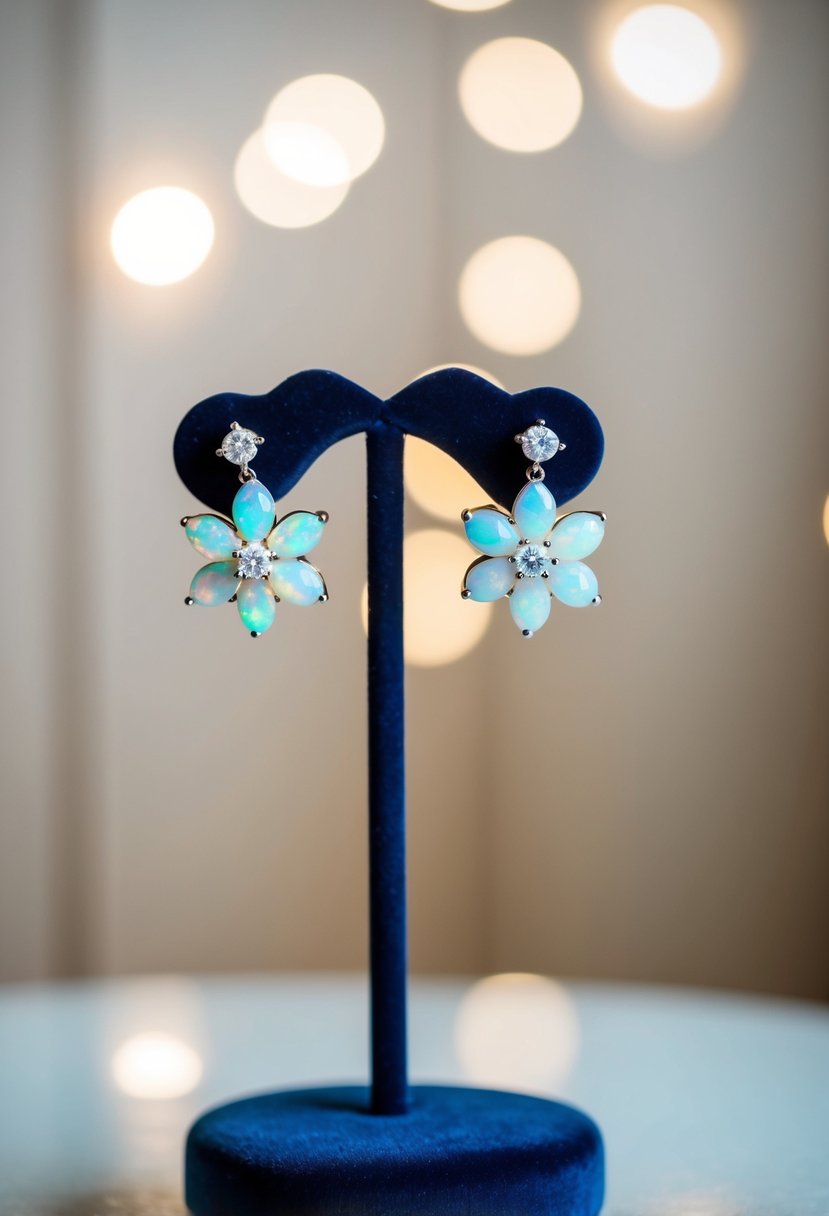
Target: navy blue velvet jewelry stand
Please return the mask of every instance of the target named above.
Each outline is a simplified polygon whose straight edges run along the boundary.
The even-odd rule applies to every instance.
[[[470,372],[451,368],[421,378],[385,402],[332,372],[303,371],[264,396],[221,394],[201,402],[185,416],[175,437],[176,468],[188,489],[212,509],[228,514],[237,485],[214,451],[234,419],[268,437],[256,460],[256,475],[280,500],[323,451],[342,438],[364,431],[367,441],[369,636],[369,806],[372,1083],[370,1089],[340,1087],[268,1094],[231,1103],[202,1115],[188,1134],[185,1170],[186,1201],[194,1216],[477,1216],[597,1216],[603,1198],[603,1154],[600,1133],[589,1117],[565,1105],[527,1096],[464,1088],[409,1086],[407,1079],[403,587],[403,452],[406,433],[434,443],[463,465],[496,503],[508,509],[523,481],[523,464],[510,438],[541,417],[567,444],[547,467],[547,483],[560,505],[589,485],[601,462],[604,441],[598,421],[583,401],[562,390],[544,387],[512,396]]]

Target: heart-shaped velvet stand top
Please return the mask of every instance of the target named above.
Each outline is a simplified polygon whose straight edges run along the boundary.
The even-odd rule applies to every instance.
[[[602,461],[603,435],[598,419],[581,399],[559,388],[542,387],[511,395],[470,371],[452,368],[425,375],[385,401],[334,372],[315,370],[300,372],[262,396],[224,392],[204,400],[185,414],[174,439],[174,458],[179,475],[193,495],[213,510],[228,515],[238,484],[225,462],[214,455],[232,421],[258,432],[268,441],[256,453],[255,473],[277,499],[282,498],[321,454],[333,444],[353,434],[391,427],[434,444],[464,467],[496,504],[508,509],[522,485],[527,460],[512,438],[541,417],[566,446],[545,467],[548,485],[560,505],[581,492],[593,479]],[[459,512],[477,503],[458,503]]]

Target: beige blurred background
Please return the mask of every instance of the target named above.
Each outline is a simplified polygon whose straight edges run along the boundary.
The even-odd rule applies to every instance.
[[[483,368],[512,390],[557,383],[585,397],[606,428],[607,462],[579,504],[609,512],[608,539],[593,560],[605,601],[598,613],[559,609],[531,644],[521,640],[506,611],[455,602],[464,560],[442,536],[414,542],[410,574],[408,712],[412,966],[419,972],[528,971],[829,996],[829,818],[827,814],[827,391],[827,6],[819,1],[686,4],[708,20],[722,47],[723,75],[706,102],[679,112],[638,102],[613,74],[610,40],[633,2],[514,0],[488,12],[453,12],[425,0],[8,0],[0,6],[0,226],[5,238],[0,359],[4,377],[2,506],[9,548],[3,610],[2,812],[0,816],[0,980],[162,971],[358,969],[366,965],[365,645],[359,609],[364,576],[364,451],[359,437],[329,451],[282,504],[332,513],[319,560],[333,595],[325,609],[283,613],[273,633],[254,647],[231,612],[186,612],[181,603],[196,564],[177,522],[193,506],[170,460],[174,427],[191,404],[218,390],[259,393],[304,367],[330,367],[387,396],[433,365],[461,361]],[[234,187],[234,160],[275,93],[294,78],[321,72],[350,76],[372,92],[386,121],[383,153],[325,221],[293,230],[262,223],[245,208]],[[581,308],[569,335],[536,355],[498,352],[474,336],[458,307],[458,281],[469,258],[486,242],[515,233],[544,239],[566,255],[580,282]],[[540,39],[567,58],[582,84],[583,112],[568,139],[537,154],[499,149],[475,132],[458,104],[457,77],[476,48],[506,35]],[[212,211],[216,243],[193,276],[163,288],[134,282],[113,262],[109,229],[130,196],[160,184],[193,190]],[[412,475],[409,529],[462,533],[438,511],[467,487]],[[441,646],[467,652],[439,663]]]

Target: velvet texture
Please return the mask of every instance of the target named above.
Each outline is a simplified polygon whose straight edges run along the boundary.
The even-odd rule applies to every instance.
[[[226,392],[209,398],[192,408],[180,423],[174,442],[174,458],[179,475],[193,495],[212,509],[228,515],[237,484],[226,462],[215,457],[215,450],[234,419],[267,438],[252,467],[277,500],[284,496],[325,449],[347,436],[388,426],[423,439],[442,449],[464,466],[497,504],[508,510],[522,484],[526,461],[511,438],[541,416],[567,446],[546,466],[547,484],[560,505],[570,500],[591,482],[601,463],[604,439],[597,418],[583,401],[562,389],[542,387],[511,395],[474,374],[460,369],[445,369],[419,379],[385,402],[333,372],[311,370],[299,373],[260,397]],[[458,510],[475,504],[460,503]]]
[[[186,1202],[196,1216],[461,1216],[597,1216],[603,1199],[603,1154],[600,1133],[590,1119],[570,1107],[527,1096],[471,1089],[414,1087],[409,1113],[396,1116],[371,1115],[367,1090],[342,1088],[301,1091],[253,1097],[207,1113],[191,1128],[186,1151]]]
[[[406,1057],[406,952],[403,595],[402,576],[404,439],[409,432],[437,445],[463,465],[500,506],[509,507],[522,483],[526,462],[512,437],[542,417],[568,446],[547,466],[547,481],[558,502],[565,502],[590,483],[601,461],[603,438],[597,419],[583,402],[560,389],[542,388],[512,396],[471,373],[453,368],[424,377],[385,402],[332,372],[302,372],[261,397],[224,394],[207,399],[188,413],[176,433],[174,452],[179,475],[192,493],[211,508],[227,515],[238,484],[229,467],[214,454],[232,420],[256,430],[268,440],[256,456],[255,474],[279,500],[322,452],[341,438],[364,431],[367,436],[370,930],[372,1038],[372,1088],[277,1094],[230,1105],[202,1117],[189,1134],[185,1189],[195,1216],[347,1216],[413,1216],[439,1213],[592,1216],[600,1207],[603,1175],[601,1140],[588,1119],[562,1106],[514,1095],[447,1089],[417,1089],[410,1103]]]

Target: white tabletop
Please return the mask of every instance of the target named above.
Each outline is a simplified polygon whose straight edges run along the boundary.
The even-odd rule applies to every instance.
[[[829,1216],[829,1013],[822,1007],[680,990],[587,984],[491,983],[470,993],[471,981],[415,981],[411,993],[412,1079],[466,1084],[494,1082],[571,1101],[591,1114],[604,1131],[608,1162],[607,1216]],[[200,1110],[234,1096],[268,1089],[366,1078],[366,983],[359,977],[305,977],[165,978],[0,989],[0,1214],[12,1216],[179,1216],[182,1142],[187,1126]]]

